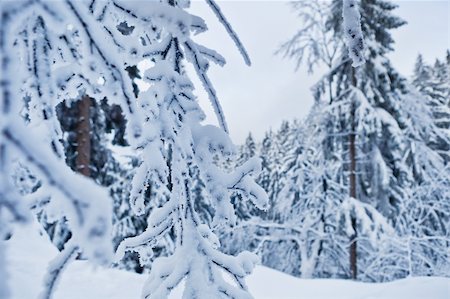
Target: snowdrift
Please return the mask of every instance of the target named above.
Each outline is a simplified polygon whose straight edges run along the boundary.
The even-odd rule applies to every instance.
[[[250,290],[256,299],[450,299],[450,278],[428,277],[414,277],[388,283],[376,284],[364,283],[341,280],[331,280],[317,279],[311,280],[299,279],[265,267],[257,267],[255,271],[247,280]],[[147,276],[114,269],[96,268],[86,261],[74,261],[64,274],[55,294],[54,299],[107,299],[127,299],[140,298],[141,288]],[[6,241],[8,248],[8,263],[9,275],[8,279],[13,299],[23,299],[36,298],[40,292],[42,280],[48,263],[57,253],[43,233],[39,234],[35,226],[17,228],[12,239]],[[181,298],[182,288],[178,287],[172,295],[171,299]]]

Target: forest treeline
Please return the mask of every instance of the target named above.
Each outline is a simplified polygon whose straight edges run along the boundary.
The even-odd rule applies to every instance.
[[[256,181],[269,194],[270,208],[266,211],[259,210],[236,195],[232,197],[237,217],[236,226],[218,228],[221,245],[227,253],[236,254],[245,249],[260,254],[264,265],[301,277],[352,278],[351,244],[355,244],[357,278],[366,281],[387,281],[412,275],[449,275],[450,193],[449,143],[450,111],[450,52],[430,66],[418,55],[412,78],[404,78],[394,70],[386,56],[393,44],[388,28],[403,25],[402,21],[389,13],[395,6],[383,8],[386,14],[380,21],[388,22],[389,26],[372,28],[367,24],[364,30],[381,30],[365,36],[371,53],[365,65],[354,72],[343,56],[340,66],[332,68],[315,87],[315,102],[306,119],[285,121],[279,129],[267,131],[262,140],[255,140],[250,134],[233,159],[215,160],[224,169],[233,169],[254,156],[262,160],[262,171]],[[119,106],[104,102],[90,101],[90,175],[97,183],[108,187],[114,199],[114,242],[117,246],[124,238],[137,235],[145,231],[148,214],[165,200],[150,181],[146,193],[146,209],[142,216],[133,214],[128,200],[133,176],[140,159],[130,151],[124,135],[126,122]],[[64,143],[68,164],[76,171],[77,141],[80,110],[76,103],[61,103],[57,110],[65,138]],[[119,266],[138,272],[150,267],[154,258],[170,254],[175,247],[173,234],[169,234],[153,250],[143,246],[137,253],[128,253]],[[198,172],[193,168],[190,173],[194,181],[192,186],[196,207],[204,222],[211,224],[215,212]],[[65,218],[49,220],[46,213],[38,215],[55,243],[61,250],[70,237]],[[299,53],[299,44],[295,37],[279,50],[295,59],[303,59],[311,45],[301,45],[304,52]],[[327,46],[335,52],[345,54],[344,44],[330,36]],[[350,196],[350,177],[353,159],[356,185],[356,197]],[[329,22],[338,20],[339,12],[329,12],[334,18],[327,20],[323,29],[328,34],[333,30]],[[299,2],[292,7],[313,16]],[[133,78],[140,78],[138,68],[128,69]],[[352,134],[354,139],[354,158],[350,149]],[[358,83],[351,87],[355,78]]]
[[[250,298],[243,278],[251,272],[260,257],[263,265],[303,278],[347,278],[375,282],[389,281],[410,276],[450,276],[450,51],[430,65],[419,54],[412,78],[407,78],[396,71],[388,57],[395,45],[390,31],[405,25],[405,21],[395,15],[396,4],[382,0],[297,1],[291,4],[292,10],[303,22],[297,33],[277,50],[277,54],[291,60],[298,70],[313,72],[325,68],[326,72],[312,89],[313,105],[305,119],[284,121],[279,129],[267,131],[262,140],[255,140],[250,133],[243,145],[235,146],[228,135],[228,128],[215,90],[207,74],[210,63],[225,65],[225,59],[218,53],[195,42],[191,36],[208,30],[203,20],[187,11],[189,1],[148,2],[144,11],[139,1],[56,1],[51,8],[47,2],[20,1],[2,4],[1,36],[2,64],[2,82],[0,160],[0,209],[1,238],[8,239],[13,232],[9,224],[29,223],[31,210],[61,253],[49,270],[42,298],[49,298],[59,275],[70,260],[82,258],[140,273],[151,271],[142,296],[164,298],[183,279],[187,280],[186,294],[194,294]],[[204,86],[220,126],[204,124],[205,116],[195,97],[194,87],[185,68],[189,63]],[[207,0],[209,6],[236,45],[246,65],[251,64],[248,53],[215,1]],[[145,58],[151,67],[144,71],[137,66]],[[223,279],[223,270],[235,280],[233,285]],[[139,80],[147,83],[148,89],[140,89]],[[0,259],[5,250],[0,243]]]

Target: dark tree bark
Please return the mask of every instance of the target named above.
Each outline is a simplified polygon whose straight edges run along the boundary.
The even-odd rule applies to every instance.
[[[356,188],[356,148],[355,141],[356,137],[355,114],[355,105],[353,97],[351,100],[351,113],[350,118],[351,126],[351,130],[349,134],[349,148],[350,168],[349,185],[349,189],[350,197],[357,199]],[[351,278],[355,280],[357,279],[357,243],[356,239],[357,237],[356,218],[352,214],[351,222],[354,234],[351,238],[349,253],[350,271]],[[353,67],[351,71],[352,79],[352,84],[355,88],[357,84],[356,79],[356,75]]]
[[[85,95],[82,99],[78,101],[77,105],[79,117],[76,132],[77,133],[76,140],[77,146],[76,167],[76,171],[86,176],[90,177],[90,166],[89,168],[91,157],[90,122],[90,112],[91,100],[89,96]]]

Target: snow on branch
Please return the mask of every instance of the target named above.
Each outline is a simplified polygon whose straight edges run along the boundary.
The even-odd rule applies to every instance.
[[[245,48],[240,40],[238,36],[231,26],[231,25],[226,19],[217,3],[213,0],[206,0],[207,3],[216,16],[225,28],[228,33],[233,41],[240,52],[246,64],[249,66],[251,65],[251,61],[249,56]]]
[[[72,230],[72,241],[81,246],[87,256],[91,258],[92,260],[102,264],[106,263],[112,258],[112,241],[110,240],[111,222],[111,215],[110,200],[107,191],[88,179],[71,171],[64,163],[48,150],[46,144],[26,133],[26,127],[18,121],[12,126],[3,130],[3,137],[10,146],[20,153],[21,157],[29,162],[29,166],[42,176],[41,177],[48,185],[47,187],[53,190],[52,193],[60,195],[56,198],[65,200],[59,204],[63,207],[63,212],[69,220],[69,224]],[[91,200],[95,197],[95,201]]]
[[[347,235],[350,236],[356,235],[353,226],[352,228],[351,219],[352,217],[356,218],[358,223],[359,228],[361,231],[357,234],[361,234],[368,238],[371,244],[376,244],[377,240],[386,236],[395,235],[395,232],[393,228],[387,221],[383,215],[370,205],[357,200],[353,198],[347,197],[342,204],[342,211],[339,216],[343,221],[344,228]]]
[[[343,0],[343,22],[345,41],[349,51],[349,55],[353,62],[353,67],[357,67],[365,63],[364,52],[365,49],[363,36],[361,26],[361,16],[359,12],[356,0]]]
[[[30,167],[38,176],[51,196],[49,203],[67,218],[72,234],[71,242],[93,261],[100,264],[108,263],[112,255],[111,226],[111,200],[107,192],[92,181],[73,172],[65,165],[63,152],[60,140],[62,136],[56,116],[55,106],[64,100],[77,99],[87,94],[97,98],[106,98],[121,105],[127,114],[129,139],[137,139],[141,134],[141,122],[132,85],[132,81],[125,68],[140,61],[151,37],[155,35],[150,26],[140,26],[140,29],[126,35],[117,28],[122,21],[149,25],[149,21],[135,18],[112,1],[44,1],[2,1],[0,25],[0,82],[0,206],[2,214],[0,218],[0,234],[2,238],[8,231],[8,224],[23,223],[31,216],[12,181],[13,161],[27,161]]]
[[[193,42],[188,41],[184,43],[186,51],[188,61],[190,61],[194,67],[201,82],[202,82],[203,86],[209,97],[215,113],[218,119],[220,125],[223,130],[228,133],[228,128],[222,108],[218,99],[215,89],[206,74],[206,70],[207,70],[209,66],[205,58],[203,58]]]
[[[332,2],[319,0],[299,0],[289,3],[303,25],[290,39],[280,45],[275,54],[280,54],[285,58],[295,59],[295,70],[298,70],[304,62],[309,73],[313,72],[314,68],[323,63],[330,68],[334,65],[336,60],[338,51],[341,41],[333,36],[332,32],[327,29],[327,20],[332,8]]]
[[[203,221],[197,206],[210,205],[213,212],[212,221],[214,228],[235,222],[234,209],[230,199],[232,193],[237,192],[260,208],[266,208],[268,200],[264,190],[255,183],[254,179],[261,167],[256,160],[249,161],[238,169],[226,171],[216,162],[232,157],[235,153],[235,147],[228,136],[226,122],[215,90],[206,74],[210,61],[223,66],[225,59],[216,52],[195,43],[191,38],[192,34],[207,29],[192,24],[204,24],[203,20],[186,12],[184,6],[175,1],[167,3],[152,3],[150,8],[144,9],[130,2],[120,1],[121,6],[137,17],[153,19],[153,23],[160,34],[147,49],[144,55],[155,63],[144,75],[144,80],[150,83],[149,90],[139,93],[138,102],[144,116],[143,134],[134,146],[141,151],[142,162],[133,180],[130,201],[131,205],[137,214],[145,210],[145,195],[149,181],[165,194],[166,200],[153,210],[148,218],[146,230],[140,235],[123,240],[117,249],[116,258],[121,259],[127,250],[142,253],[145,248],[152,248],[168,234],[173,234],[176,239],[174,253],[167,257],[155,259],[150,276],[144,287],[142,297],[147,298],[165,298],[184,278],[185,282],[184,298],[251,298],[243,278],[251,272],[258,259],[247,251],[233,257],[219,252],[220,243],[213,230]],[[220,128],[212,125],[202,125],[205,116],[193,92],[194,86],[184,70],[184,61],[191,62],[210,98],[219,121]],[[193,191],[198,178],[191,176],[195,171],[205,186],[205,199]],[[233,283],[227,283],[223,273],[232,277]]]
[[[39,299],[50,299],[58,282],[60,279],[62,273],[69,263],[76,258],[79,253],[79,247],[70,242],[65,245],[64,250],[59,253],[54,260],[50,262],[47,273],[44,279],[44,288],[39,297]]]
[[[158,43],[153,43],[146,52],[143,57],[149,57],[158,55],[164,58],[168,55],[172,46],[177,47],[178,59],[186,57],[188,62],[192,64],[204,88],[207,93],[214,110],[220,126],[224,131],[228,132],[228,129],[222,107],[219,102],[216,92],[207,74],[209,67],[209,60],[222,66],[226,63],[223,57],[216,52],[195,43],[191,38],[192,33],[196,34],[204,31],[208,28],[202,19],[176,7],[156,2],[146,3],[146,9],[141,9],[139,3],[135,3],[128,1],[117,1],[125,11],[131,12],[139,18],[151,20],[152,24],[159,28],[170,28],[172,39],[167,39]],[[237,40],[237,44],[240,49],[244,48],[234,32],[229,28]],[[228,24],[221,14],[219,19]],[[240,51],[246,54],[243,56],[249,58],[244,49]],[[181,45],[185,49],[182,52]]]

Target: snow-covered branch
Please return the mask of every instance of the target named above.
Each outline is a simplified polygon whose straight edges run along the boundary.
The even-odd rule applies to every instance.
[[[165,298],[185,278],[184,296],[200,298],[250,298],[244,279],[252,270],[258,259],[250,253],[242,253],[235,257],[226,255],[219,251],[219,241],[211,228],[203,220],[197,207],[210,204],[213,211],[213,226],[218,227],[235,221],[234,209],[230,201],[231,193],[237,192],[260,208],[265,208],[267,204],[267,195],[253,180],[260,168],[258,162],[254,160],[248,162],[238,169],[227,172],[216,162],[233,156],[235,149],[227,133],[227,125],[215,91],[206,74],[210,61],[223,65],[225,61],[219,54],[192,41],[190,34],[206,30],[203,20],[186,12],[183,6],[171,1],[167,3],[152,3],[153,10],[138,9],[127,2],[120,4],[129,12],[139,17],[152,19],[161,35],[153,41],[145,55],[155,63],[144,75],[144,79],[151,84],[148,90],[139,94],[138,101],[145,117],[143,124],[143,136],[134,145],[142,153],[142,161],[133,180],[130,202],[136,212],[141,213],[145,207],[144,195],[150,181],[160,187],[169,198],[152,211],[147,222],[147,229],[140,235],[126,239],[119,245],[116,256],[119,260],[128,251],[139,251],[144,247],[154,247],[167,233],[174,232],[176,239],[175,252],[168,257],[156,259],[152,266],[152,271],[143,291],[143,298]],[[200,124],[206,118],[193,93],[194,87],[183,68],[186,61],[192,64],[209,96],[219,121],[220,127]],[[219,18],[230,32],[238,47],[245,53],[238,39],[214,2],[210,2]],[[198,179],[204,183],[207,203],[193,190]],[[235,284],[226,282],[223,276],[223,270],[233,278]],[[198,178],[191,175],[198,172]]]
[[[231,25],[225,17],[217,3],[213,0],[206,0],[207,3],[218,19],[222,24],[234,42],[236,46],[240,52],[246,64],[249,66],[251,65],[251,61],[249,56],[246,50],[235,31],[233,29]]]
[[[343,28],[344,32],[345,42],[348,48],[349,55],[353,62],[353,67],[357,67],[365,63],[364,50],[365,52],[364,40],[361,27],[361,16],[358,9],[357,0],[343,0]]]
[[[45,278],[44,279],[44,290],[40,293],[39,299],[50,299],[60,278],[62,273],[69,263],[76,258],[79,253],[79,248],[77,245],[73,245],[73,243],[66,243],[64,250],[59,253],[55,259],[50,262],[48,270]]]

